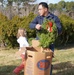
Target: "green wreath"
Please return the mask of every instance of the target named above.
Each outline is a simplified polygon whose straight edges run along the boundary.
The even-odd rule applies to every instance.
[[[40,46],[44,48],[48,48],[50,44],[54,43],[57,37],[58,37],[58,33],[56,25],[54,21],[52,20],[44,19],[42,26],[42,28],[40,32],[38,32],[39,42],[40,42]]]

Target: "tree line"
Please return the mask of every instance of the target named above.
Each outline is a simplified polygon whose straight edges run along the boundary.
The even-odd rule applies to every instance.
[[[4,8],[5,3],[4,5],[4,0],[0,0],[0,1],[2,4],[0,7],[1,9],[2,7],[2,11],[0,8],[0,47],[6,47],[4,46],[11,47],[17,47],[18,45],[16,39],[17,39],[16,37],[18,28],[21,27],[25,28],[27,31],[27,36],[29,40],[33,38],[35,38],[36,34],[36,32],[35,34],[36,30],[31,30],[29,27],[30,22],[34,19],[37,14],[37,8],[38,4],[29,4],[30,1],[32,2],[32,1],[34,2],[35,0],[18,0],[20,1],[16,0],[7,0],[7,3],[5,7]],[[55,45],[64,45],[74,43],[74,38],[73,40],[74,36],[74,2],[70,2],[60,1],[59,3],[55,4],[49,4],[49,11],[53,13],[59,17],[63,28],[61,36],[60,34],[59,36],[55,43],[57,44]],[[13,2],[15,2],[17,6],[17,9],[16,6],[13,6]],[[23,2],[24,6],[23,4],[23,7],[20,7],[20,4]]]
[[[39,14],[37,13],[38,5],[39,4],[31,4],[32,3],[36,1],[37,0],[7,0],[7,2],[4,2],[4,0],[0,0],[1,3],[0,8],[0,12],[1,12],[5,15],[10,19],[12,19],[14,16],[19,15],[17,16],[22,17],[30,14],[29,13],[29,12],[33,12],[35,14]],[[59,15],[58,16],[63,13],[69,16],[74,19],[74,2],[73,1],[69,2],[61,1],[59,2],[54,4],[50,3],[49,6],[49,11],[55,14],[55,15]],[[32,2],[30,3],[30,1],[34,1]]]

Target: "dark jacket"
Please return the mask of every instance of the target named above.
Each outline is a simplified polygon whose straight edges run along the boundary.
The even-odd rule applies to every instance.
[[[59,18],[53,14],[49,12],[47,16],[46,17],[42,16],[39,16],[39,15],[30,23],[30,27],[31,29],[35,28],[36,24],[38,24],[42,25],[44,18],[49,19],[53,19],[56,24],[58,30],[58,34],[60,34],[62,32],[62,28]]]

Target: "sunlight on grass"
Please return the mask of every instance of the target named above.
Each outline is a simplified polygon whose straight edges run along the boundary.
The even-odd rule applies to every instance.
[[[53,58],[53,62],[52,62],[54,67],[53,68],[53,75],[74,75],[74,70],[73,72],[74,68],[74,48],[72,49],[68,49],[64,50],[66,49],[62,50],[56,50],[55,53],[55,57]]]

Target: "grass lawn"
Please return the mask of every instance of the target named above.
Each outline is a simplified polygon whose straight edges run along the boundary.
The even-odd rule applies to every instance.
[[[58,50],[56,49],[54,53],[55,53],[55,56],[52,61],[53,67],[53,75],[74,75],[74,48],[67,48],[69,49],[65,48],[63,49]],[[16,57],[15,52],[19,51],[18,50],[18,49],[4,50],[0,49],[0,75],[10,75],[16,66],[18,66],[21,62],[21,61],[20,57]],[[24,75],[23,70],[20,74],[20,75]]]

